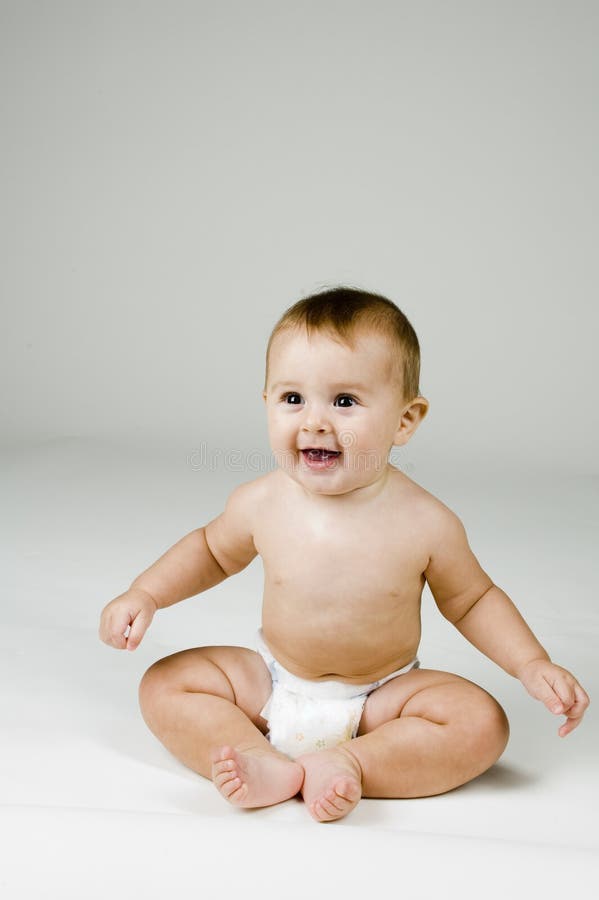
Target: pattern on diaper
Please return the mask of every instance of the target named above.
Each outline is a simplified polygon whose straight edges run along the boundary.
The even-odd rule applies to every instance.
[[[356,736],[367,696],[381,684],[419,664],[418,660],[378,682],[362,686],[356,695],[354,685],[343,685],[337,682],[314,685],[291,674],[275,660],[263,643],[259,631],[258,650],[269,669],[272,680],[272,692],[260,714],[266,720],[268,728],[266,736],[273,747],[293,758],[309,752],[325,750],[351,740]]]

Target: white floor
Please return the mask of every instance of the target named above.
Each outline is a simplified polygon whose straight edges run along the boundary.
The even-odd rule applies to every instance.
[[[177,539],[218,514],[231,487],[256,475],[193,469],[183,451],[158,451],[72,439],[2,452],[2,565],[5,572],[1,611],[0,896],[7,898],[164,897],[167,890],[226,898],[260,890],[288,898],[311,896],[357,897],[369,891],[413,898],[526,897],[533,891],[543,897],[598,896],[598,729],[594,705],[580,728],[563,741],[556,735],[559,722],[525,692],[521,685],[473,649],[439,614],[427,589],[423,599],[422,666],[452,670],[481,684],[502,702],[511,722],[511,740],[500,762],[477,780],[444,796],[419,800],[363,800],[347,819],[326,825],[314,823],[298,798],[264,810],[236,810],[223,801],[210,782],[179,765],[147,730],[137,707],[137,684],[152,661],[183,648],[213,643],[251,646],[260,617],[262,567],[260,561],[207,593],[159,613],[139,650],[132,654],[111,650],[97,639],[100,609]],[[460,514],[480,563],[517,604],[556,662],[574,671],[593,699],[599,697],[596,655],[599,619],[595,598],[598,480],[559,473],[440,474],[422,466],[409,474]]]

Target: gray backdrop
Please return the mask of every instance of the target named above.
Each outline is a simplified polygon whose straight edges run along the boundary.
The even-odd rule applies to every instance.
[[[422,390],[432,407],[408,454],[455,464],[597,472],[597,418],[593,398],[597,317],[597,36],[599,4],[591,2],[143,2],[4,2],[0,3],[2,135],[2,445],[7,446],[70,437],[172,444],[186,453],[205,445],[208,452],[268,448],[262,399],[263,357],[269,330],[285,307],[310,291],[343,282],[388,294],[410,317],[422,343]]]
[[[422,594],[422,666],[458,673],[487,689],[506,708],[513,734],[499,765],[459,790],[424,800],[368,800],[324,834],[295,800],[254,812],[230,809],[209,781],[186,769],[153,738],[139,714],[137,688],[143,673],[155,660],[192,645],[252,645],[260,621],[262,559],[208,592],[159,612],[136,653],[119,652],[99,642],[100,610],[170,546],[220,513],[234,483],[252,480],[269,459],[262,390],[266,338],[283,309],[312,290],[344,282],[387,294],[408,314],[422,345],[422,391],[432,404],[429,416],[395,461],[461,517],[481,565],[514,601],[554,660],[574,673],[596,704],[599,693],[597,585],[598,435],[596,408],[598,2],[509,0],[375,2],[191,2],[0,0],[0,225],[2,232],[0,359],[0,848],[0,886],[9,900],[95,900],[187,896],[200,877],[207,896],[240,897],[251,883],[285,884],[285,900],[302,900],[312,892],[352,899],[384,892],[398,878],[411,900],[439,897],[494,900],[535,895],[560,900],[576,885],[578,900],[594,900],[597,892],[598,721],[592,704],[583,724],[564,742],[557,737],[559,722],[440,616],[427,586]]]

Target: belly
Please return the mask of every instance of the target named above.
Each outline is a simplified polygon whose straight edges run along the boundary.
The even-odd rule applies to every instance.
[[[289,671],[301,678],[319,681],[328,679],[359,684],[376,681],[409,664],[416,656],[421,634],[420,611],[421,588],[410,595],[403,593],[394,597],[374,597],[360,603],[335,603],[329,595],[324,603],[318,604],[318,598],[312,597],[304,603],[298,597],[291,598],[266,588],[264,596],[262,622],[264,638],[275,658]]]

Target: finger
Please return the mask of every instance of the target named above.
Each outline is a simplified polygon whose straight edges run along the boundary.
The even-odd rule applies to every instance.
[[[590,703],[590,699],[584,690],[579,685],[575,685],[575,700],[572,705],[564,710],[564,714],[569,717],[576,718],[581,718],[584,714]]]
[[[582,690],[574,678],[568,673],[556,676],[552,681],[544,679],[549,691],[544,693],[543,701],[549,710],[556,715],[567,714],[570,709],[577,701],[576,687]]]
[[[102,613],[99,629],[99,636],[102,641],[107,644],[111,644],[111,629],[110,616],[106,609]]]
[[[538,699],[541,700],[550,712],[560,716],[564,711],[564,706],[562,700],[555,690],[552,684],[551,684],[543,678],[543,685],[539,688]]]
[[[131,627],[126,642],[127,649],[132,651],[135,650],[140,643],[153,617],[143,609],[136,615],[131,624]]]
[[[126,639],[124,634],[113,634],[109,640],[110,645],[117,649],[126,649]]]
[[[558,731],[559,737],[565,737],[575,729],[581,722],[585,712],[590,703],[590,699],[582,687],[576,682],[575,687],[576,700],[570,709],[566,710],[567,720]]]
[[[112,646],[118,649],[125,649],[126,645],[126,641],[125,632],[131,621],[131,617],[128,612],[121,612],[113,615],[108,625],[109,638],[108,642]]]
[[[577,681],[574,687],[576,698],[576,703],[581,705],[585,710],[590,704],[590,699],[587,693]]]
[[[559,737],[564,737],[571,733],[574,729],[578,727],[582,720],[582,716],[578,717],[569,717],[565,723],[559,728],[558,733]]]
[[[553,689],[562,705],[565,712],[576,702],[575,681],[570,682],[563,679],[554,681]]]

